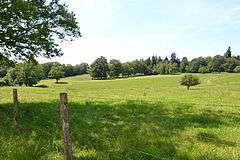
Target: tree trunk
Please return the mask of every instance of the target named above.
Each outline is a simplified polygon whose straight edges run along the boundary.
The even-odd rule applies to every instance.
[[[191,89],[190,88],[190,86],[187,86],[187,90]]]

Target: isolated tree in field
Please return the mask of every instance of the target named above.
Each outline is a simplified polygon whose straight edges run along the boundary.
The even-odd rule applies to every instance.
[[[91,65],[90,67],[91,69],[91,75],[93,79],[107,79],[108,74],[109,70],[109,68],[107,60],[105,57],[101,56],[101,57],[96,59]]]
[[[225,58],[230,58],[232,54],[231,47],[229,46],[227,51],[224,55]]]
[[[184,75],[181,80],[181,85],[187,86],[187,90],[189,90],[191,86],[194,86],[200,84],[199,78],[197,77],[192,76],[194,75]]]
[[[64,4],[60,4],[59,0],[16,0],[6,0],[0,2],[0,47],[2,51],[0,55],[7,57],[12,57],[20,59],[41,56],[49,58],[50,57],[60,56],[63,54],[59,46],[59,42],[66,40],[73,40],[73,38],[81,37],[78,24],[76,20],[74,13],[68,11],[68,7]]]
[[[111,59],[113,60],[110,60],[109,65],[109,76],[114,78],[119,77],[119,76],[122,72],[122,65],[120,61],[115,59]]]
[[[238,67],[235,67],[234,72],[236,73],[240,73],[240,66],[236,66]]]
[[[50,71],[52,67],[53,66],[58,65],[62,65],[60,63],[56,62],[49,62],[41,64],[43,71],[43,79],[47,79]]]
[[[56,83],[58,83],[59,79],[64,77],[64,74],[63,67],[59,65],[54,65],[56,66],[52,66],[51,71],[50,69],[49,76],[48,77],[52,79],[56,79]]]

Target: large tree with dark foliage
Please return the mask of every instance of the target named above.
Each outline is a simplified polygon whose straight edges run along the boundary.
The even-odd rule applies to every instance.
[[[27,0],[0,0],[0,56],[9,57],[13,57],[18,59],[22,59],[27,58],[41,56],[49,58],[51,57],[60,56],[63,54],[59,46],[59,42],[66,40],[73,40],[74,37],[81,37],[78,24],[75,17],[74,13],[69,11],[67,6],[65,4],[61,4],[58,0]]]
[[[26,61],[26,62],[18,64],[13,68],[9,69],[7,74],[6,77],[4,77],[7,82],[8,85],[20,85],[24,84],[27,86],[32,86],[38,83],[42,78],[42,66],[32,61]]]
[[[105,57],[101,56],[101,57],[96,59],[91,65],[90,68],[91,68],[91,72],[90,72],[93,79],[107,79],[109,70],[109,68],[107,60]]]
[[[119,76],[122,72],[122,65],[120,61],[115,59],[111,59],[113,60],[110,60],[109,65],[109,76],[114,78],[119,77]]]

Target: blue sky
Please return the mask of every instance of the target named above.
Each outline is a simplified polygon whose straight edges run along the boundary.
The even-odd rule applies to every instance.
[[[232,47],[233,54],[240,54],[240,0],[65,0],[71,10],[75,13],[81,29],[82,37],[74,42],[62,44],[64,56],[50,60],[52,61],[58,61],[62,63],[75,64],[86,62],[90,63],[100,56],[104,56],[108,59],[118,59],[123,62],[141,58],[145,58],[155,54],[164,57],[175,51],[179,57],[187,56],[189,59],[200,56],[212,56],[218,54],[222,54],[227,50],[228,46]],[[45,59],[40,59],[41,62],[49,61]]]

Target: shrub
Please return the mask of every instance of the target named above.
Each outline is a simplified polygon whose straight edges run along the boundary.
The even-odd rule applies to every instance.
[[[184,75],[181,80],[181,85],[187,86],[187,90],[191,89],[190,88],[190,86],[194,86],[200,84],[199,78],[197,77],[192,76],[194,75]]]

